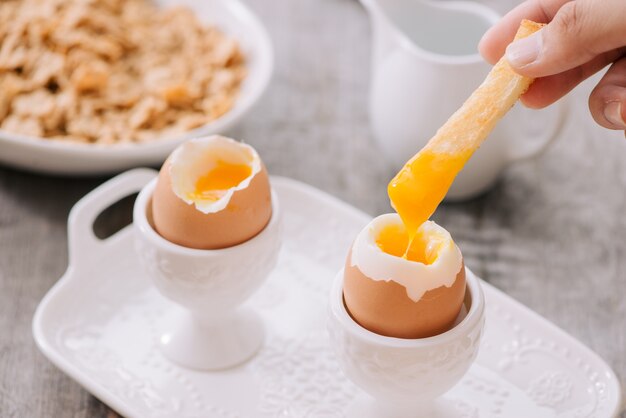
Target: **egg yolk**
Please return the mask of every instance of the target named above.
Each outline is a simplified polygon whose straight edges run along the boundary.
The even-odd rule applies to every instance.
[[[433,232],[417,232],[411,243],[412,244],[409,248],[409,237],[405,230],[397,225],[388,225],[380,232],[376,238],[376,244],[385,253],[398,257],[402,257],[408,260],[422,263],[427,265],[431,264],[436,260],[444,242],[442,237]]]
[[[425,148],[412,158],[394,178],[389,184],[388,193],[393,207],[401,218],[408,232],[408,241],[405,247],[405,258],[409,258],[410,254],[419,253],[423,248],[422,240],[416,236],[418,229],[434,212],[445,196],[456,176],[473,153],[460,151],[438,152]]]
[[[230,189],[238,185],[251,175],[252,169],[248,164],[235,164],[218,160],[213,168],[206,174],[198,178],[192,198],[193,199],[218,200]]]

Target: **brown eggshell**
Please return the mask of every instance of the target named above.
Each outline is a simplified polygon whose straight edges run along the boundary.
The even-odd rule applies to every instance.
[[[442,286],[425,293],[419,301],[415,302],[408,297],[405,287],[393,281],[379,281],[373,280],[363,274],[357,266],[350,266],[350,254],[345,267],[344,280],[344,299],[347,310],[354,320],[363,327],[377,334],[385,336],[409,339],[425,338],[440,334],[450,329],[453,325],[461,309],[465,294],[465,268],[461,267],[452,286],[448,287]]]
[[[168,158],[160,171],[159,176],[152,200],[152,210],[154,227],[159,234],[169,241],[185,247],[199,249],[218,249],[233,246],[244,242],[261,232],[268,223],[272,215],[271,192],[268,174],[264,164],[246,188],[235,192],[227,206],[221,211],[206,214],[196,209],[195,205],[186,203],[173,192],[170,174],[170,163]]]

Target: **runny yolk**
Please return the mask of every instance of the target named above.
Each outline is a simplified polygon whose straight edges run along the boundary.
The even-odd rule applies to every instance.
[[[251,175],[252,169],[248,164],[234,164],[221,160],[217,160],[215,166],[206,174],[198,178],[192,198],[210,200],[218,200],[230,189],[236,186]]]
[[[417,230],[434,212],[445,196],[455,177],[470,157],[473,152],[462,152],[451,150],[451,152],[438,152],[425,148],[412,158],[394,178],[389,184],[388,193],[393,207],[401,218],[408,232],[408,242],[406,243],[404,256],[408,259],[424,249],[423,240],[417,238]]]
[[[408,244],[408,236],[398,225],[388,225],[382,230],[376,238],[376,243],[381,250],[386,253],[397,257],[401,257],[405,254]]]
[[[381,250],[386,253],[398,257],[403,257],[408,260],[418,262],[425,264],[432,264],[437,258],[443,242],[439,236],[435,233],[418,233],[413,240],[412,244],[408,250],[409,237],[405,230],[399,226],[395,225],[388,225],[381,231],[376,238],[376,243]]]

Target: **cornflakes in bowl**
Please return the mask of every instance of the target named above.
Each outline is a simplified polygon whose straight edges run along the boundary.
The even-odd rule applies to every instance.
[[[8,164],[41,171],[63,173],[96,173],[116,171],[138,165],[157,164],[182,140],[196,135],[221,132],[240,118],[259,97],[266,86],[272,70],[272,48],[265,31],[259,21],[237,0],[162,1],[155,4],[147,0],[9,0],[0,4],[0,160]]]

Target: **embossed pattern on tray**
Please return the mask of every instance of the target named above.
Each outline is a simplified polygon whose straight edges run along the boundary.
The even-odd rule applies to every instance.
[[[284,243],[276,269],[266,284],[250,301],[264,316],[268,338],[260,353],[241,367],[217,373],[203,373],[186,370],[168,362],[158,350],[159,325],[177,308],[158,294],[141,271],[133,251],[132,230],[126,229],[102,244],[99,252],[84,263],[77,259],[39,308],[34,327],[39,346],[46,356],[95,395],[127,417],[215,417],[219,418],[310,417],[354,417],[377,416],[372,401],[343,376],[329,346],[326,328],[326,305],[331,282],[341,266],[352,239],[370,217],[312,188],[290,180],[274,178],[273,185],[279,197],[284,217]],[[610,417],[616,413],[619,402],[619,386],[613,373],[603,361],[582,345],[537,315],[484,282],[487,307],[486,328],[478,359],[461,382],[439,401],[429,417],[561,417]]]

